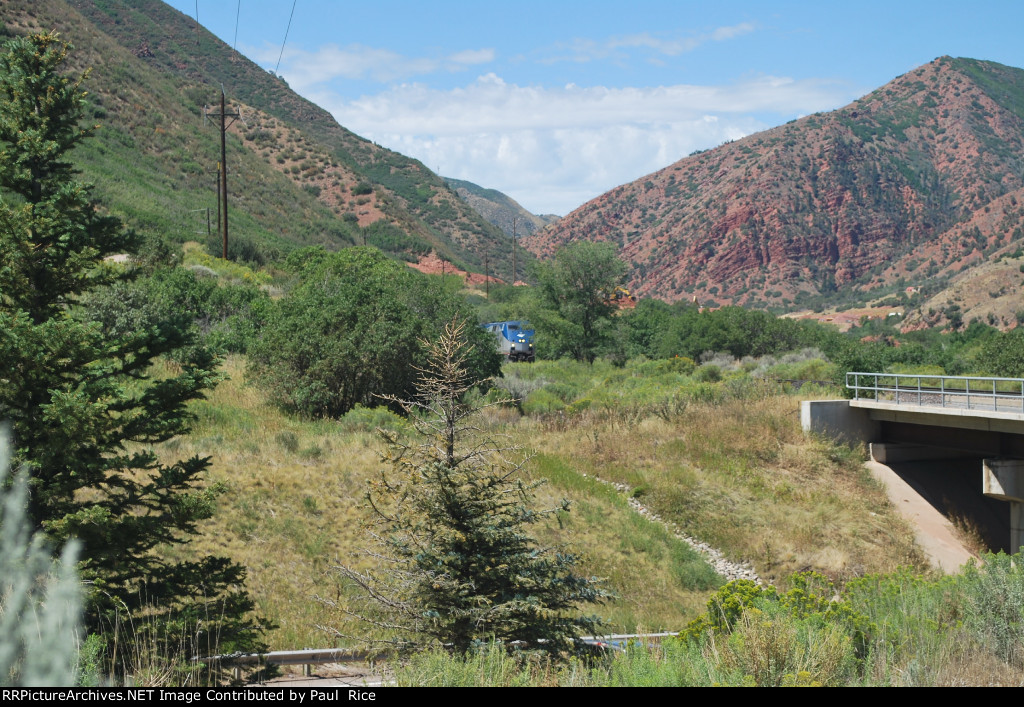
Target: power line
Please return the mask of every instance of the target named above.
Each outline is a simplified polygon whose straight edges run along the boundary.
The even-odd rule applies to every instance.
[[[297,5],[297,0],[293,0],[293,5],[286,30],[284,39],[278,61],[274,73],[277,74],[278,72],[282,57],[283,57],[283,53],[294,14],[296,3]]]
[[[236,24],[235,28],[233,46],[233,50],[237,51],[237,37],[239,22],[240,12],[240,8],[241,0],[238,0],[236,12]]]

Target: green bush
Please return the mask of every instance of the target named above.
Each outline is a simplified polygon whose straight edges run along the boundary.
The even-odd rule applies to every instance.
[[[149,275],[130,282],[122,282],[91,294],[83,306],[82,317],[87,320],[98,322],[108,337],[135,336],[173,321],[180,327],[193,330],[203,344],[219,352],[245,353],[258,336],[265,320],[270,301],[266,293],[253,284],[245,282],[221,284],[193,269],[179,268],[160,268]],[[177,358],[187,357],[187,352],[179,352]]]
[[[722,372],[719,366],[712,364],[705,364],[696,370],[695,379],[701,382],[716,382],[722,379]]]
[[[357,404],[340,419],[341,426],[346,430],[353,431],[373,432],[379,429],[394,430],[404,430],[407,426],[405,420],[386,407],[367,407]]]
[[[980,367],[989,375],[1009,377],[1024,377],[1024,328],[1018,327],[1007,332],[998,334],[990,338],[982,347],[977,360]]]
[[[1013,557],[1001,553],[986,555],[983,566],[971,565],[964,572],[962,578],[962,610],[965,625],[978,642],[990,650],[1001,660],[1020,669],[1024,669],[1024,567],[1020,565],[1021,554],[1016,555],[1016,563]]]
[[[557,396],[545,388],[531,392],[523,401],[521,406],[524,414],[540,414],[560,411],[566,407],[564,402]]]
[[[570,384],[559,382],[547,384],[544,388],[545,391],[556,397],[562,402],[568,404],[574,401],[580,395],[580,390],[575,386]]]
[[[286,297],[270,306],[262,337],[249,353],[254,376],[283,408],[311,417],[337,417],[345,414],[356,405],[379,405],[382,396],[403,396],[411,392],[423,361],[423,341],[453,318],[470,319],[469,313],[460,299],[446,289],[440,278],[423,275],[388,258],[375,248],[357,247],[334,253],[313,252],[300,274],[302,280]],[[490,333],[474,326],[466,335],[471,344],[466,365],[476,380],[483,380],[500,374],[500,358],[494,350]]]

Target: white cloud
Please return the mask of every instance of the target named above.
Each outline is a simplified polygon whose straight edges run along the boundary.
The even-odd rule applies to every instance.
[[[736,25],[717,28],[709,32],[685,37],[666,38],[648,33],[640,33],[613,37],[600,41],[582,38],[578,38],[568,43],[562,43],[543,53],[548,54],[540,59],[541,63],[549,64],[565,61],[581,63],[613,57],[622,59],[622,50],[637,49],[645,49],[662,56],[676,56],[693,51],[702,45],[711,42],[726,41],[753,32],[756,28],[753,23],[743,23]]]
[[[338,79],[360,80],[369,79],[383,83],[410,79],[415,77],[441,72],[454,72],[494,61],[496,52],[490,48],[460,51],[452,54],[426,57],[412,57],[403,55],[390,50],[354,44],[344,47],[325,45],[312,52],[299,49],[290,49],[285,52],[282,59],[284,66],[281,71],[291,85],[301,92],[312,87]],[[277,55],[271,47],[253,53],[260,62],[277,65]]]
[[[717,41],[721,41],[730,39],[755,31],[755,26],[751,23],[743,23],[733,26],[717,28],[709,35],[712,40]]]
[[[479,50],[465,50],[454,54],[448,57],[448,63],[459,66],[467,66],[489,63],[495,60],[495,51],[492,49],[483,49]]]
[[[644,88],[580,87],[572,84],[559,88],[514,85],[489,72],[463,87],[443,91],[415,83],[403,84],[383,92],[347,101],[327,91],[306,95],[333,113],[342,125],[367,138],[415,158],[444,175],[467,180],[506,192],[533,212],[565,213],[611,188],[664,167],[694,151],[761,130],[796,115],[837,107],[854,97],[849,86],[828,81],[762,77],[727,86],[680,85]]]

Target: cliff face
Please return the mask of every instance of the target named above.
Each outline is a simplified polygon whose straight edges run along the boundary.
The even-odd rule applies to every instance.
[[[631,267],[631,285],[638,293],[670,300],[693,297],[725,303],[790,306],[830,300],[838,290],[853,287],[869,290],[901,281],[917,284],[984,258],[1012,242],[1021,240],[1024,220],[1024,71],[988,62],[942,57],[901,77],[838,111],[810,116],[686,158],[658,172],[600,196],[524,242],[539,255],[548,255],[561,245],[579,239],[615,241]]]

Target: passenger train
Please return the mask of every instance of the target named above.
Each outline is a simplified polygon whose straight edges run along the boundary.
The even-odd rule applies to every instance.
[[[507,357],[509,361],[522,361],[533,362],[535,358],[534,345],[533,341],[534,331],[526,321],[504,321],[484,324],[481,326],[495,335],[497,351]]]

